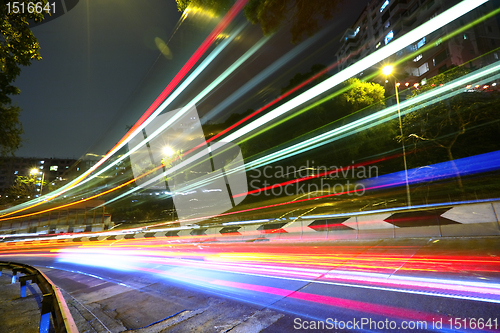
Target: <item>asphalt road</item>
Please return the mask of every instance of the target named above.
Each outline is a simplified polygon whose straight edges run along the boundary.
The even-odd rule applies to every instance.
[[[82,331],[117,332],[132,330],[139,332],[267,332],[313,331],[340,332],[356,331],[381,332],[421,331],[474,331],[471,326],[487,331],[500,331],[500,238],[477,238],[411,239],[315,243],[264,242],[260,243],[165,244],[160,241],[101,242],[68,248],[41,247],[4,250],[0,259],[28,263],[39,267],[62,289],[76,321]]]

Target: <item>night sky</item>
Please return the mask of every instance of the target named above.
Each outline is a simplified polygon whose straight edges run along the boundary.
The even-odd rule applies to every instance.
[[[16,84],[21,90],[21,95],[15,97],[14,101],[22,108],[21,119],[25,131],[23,147],[15,153],[18,156],[57,157],[80,157],[110,125],[127,99],[134,91],[160,55],[154,42],[155,36],[167,41],[182,14],[178,12],[174,1],[155,0],[141,1],[130,0],[112,1],[83,1],[66,14],[56,19],[33,28],[33,32],[38,39],[41,46],[42,61],[35,62],[29,67],[24,67]]]
[[[21,95],[12,98],[23,110],[20,119],[25,130],[23,147],[16,152],[16,156],[37,157],[79,158],[87,152],[106,153],[126,132],[126,126],[133,125],[190,56],[216,24],[216,20],[193,23],[187,20],[180,24],[181,13],[177,9],[174,0],[146,0],[94,1],[82,0],[72,10],[58,18],[33,28],[33,32],[40,42],[43,60],[34,63],[29,67],[23,67],[16,84],[21,90]],[[344,30],[355,21],[367,0],[356,0],[342,11],[342,20],[334,22],[326,37],[334,47]],[[280,75],[282,87],[297,71],[307,71],[313,63],[327,63],[324,58],[331,59],[336,50],[330,47],[317,53],[316,58],[306,57]],[[269,43],[267,53],[281,53],[293,47],[288,41],[277,36],[274,43]],[[161,53],[155,43],[155,38],[168,42],[171,54],[167,57]],[[250,27],[249,39],[261,33],[258,27]],[[254,74],[248,69],[241,75],[245,81]],[[235,86],[243,81],[232,82]],[[211,105],[205,102],[205,108]]]

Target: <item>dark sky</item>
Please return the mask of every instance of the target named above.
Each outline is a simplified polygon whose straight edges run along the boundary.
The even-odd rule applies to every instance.
[[[140,0],[101,1],[80,0],[77,6],[63,16],[32,29],[40,43],[43,60],[24,68],[16,84],[21,90],[21,94],[13,99],[22,109],[21,118],[25,131],[23,147],[16,152],[16,156],[41,157],[78,158],[88,151],[104,153],[114,145],[126,132],[126,126],[134,123],[158,95],[217,23],[215,19],[185,21],[179,25],[181,14],[177,10],[174,0]],[[317,43],[293,63],[284,67],[270,84],[278,88],[285,85],[297,71],[307,71],[313,63],[325,63],[334,59],[335,46],[343,31],[355,21],[367,0],[352,0],[342,13],[341,18],[334,21],[325,38],[329,41]],[[274,37],[258,55],[243,68],[227,87],[236,88],[258,73],[267,61],[272,62],[271,55],[277,57],[293,47],[285,37],[288,33],[284,31]],[[213,66],[220,70],[243,52],[237,45]],[[259,28],[249,26],[244,35],[250,44],[261,37]],[[155,43],[155,38],[168,42],[171,53],[168,58],[161,54]],[[212,108],[212,100],[221,100],[212,96],[200,106],[200,110]],[[230,112],[241,112],[246,110],[246,105],[240,105],[238,110],[234,105]],[[252,101],[258,105],[269,97],[262,96]],[[240,14],[239,22],[245,22]]]
[[[41,46],[42,61],[35,62],[29,67],[24,67],[16,84],[21,90],[21,95],[13,99],[23,109],[21,119],[25,131],[23,147],[15,154],[21,156],[58,157],[79,157],[110,124],[110,122],[146,74],[160,54],[154,43],[155,36],[168,41],[181,15],[177,9],[174,1],[156,0],[139,1],[133,0],[107,1],[91,1],[81,0],[78,5],[66,14],[54,20],[33,28],[33,32],[38,39]]]

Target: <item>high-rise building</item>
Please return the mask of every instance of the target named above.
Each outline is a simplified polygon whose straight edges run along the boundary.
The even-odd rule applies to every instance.
[[[27,176],[33,173],[35,168],[37,170],[34,176],[40,179],[37,185],[40,186],[42,176],[45,182],[53,182],[60,178],[77,160],[72,159],[52,158],[38,158],[32,157],[28,158],[20,157],[2,157],[0,160],[0,195],[4,195],[5,191],[14,184],[17,176]],[[35,197],[41,189],[39,188],[35,188],[36,193],[32,193]]]
[[[394,63],[412,54],[411,58],[399,64],[397,70],[399,80],[423,84],[429,78],[445,71],[451,67],[469,62],[466,66],[475,67],[480,67],[498,60],[500,56],[500,37],[499,16],[485,17],[500,6],[500,0],[494,0],[487,2],[474,10],[400,51],[387,60]],[[344,34],[341,41],[341,46],[337,54],[339,65],[339,70],[343,70],[360,59],[381,48],[460,2],[456,0],[374,0],[368,3],[355,23]],[[456,34],[458,28],[466,29]],[[434,46],[430,48],[423,47],[430,44]],[[478,19],[477,24],[470,24]],[[418,52],[421,49],[425,51]]]

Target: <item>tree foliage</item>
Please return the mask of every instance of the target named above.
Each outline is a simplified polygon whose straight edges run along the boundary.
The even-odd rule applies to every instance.
[[[339,5],[345,1],[343,0],[249,0],[244,9],[245,16],[251,23],[260,25],[265,36],[273,33],[283,26],[290,25],[290,30],[292,43],[297,43],[305,37],[309,37],[321,29],[321,21],[332,19],[334,14],[339,11]],[[176,0],[178,10],[184,12],[189,6],[205,8],[220,13],[226,12],[235,1],[233,0]]]
[[[0,30],[1,33],[0,42],[0,151],[1,156],[12,153],[20,146],[21,142],[22,126],[18,119],[20,108],[15,106],[11,106],[11,95],[16,95],[20,93],[19,89],[13,85],[14,82],[21,72],[20,66],[29,66],[33,60],[41,60],[39,43],[30,29],[28,19],[37,22],[43,21],[44,13],[28,13],[27,10],[23,13],[9,13],[5,2],[0,8]],[[30,0],[20,1],[27,9]],[[45,7],[47,0],[40,1]]]
[[[492,122],[496,119],[496,108],[500,99],[500,94],[496,91],[479,91],[471,90],[443,100],[438,100],[434,103],[404,116],[402,123],[405,141],[413,143],[415,148],[421,143],[426,143],[445,150],[447,159],[453,163],[455,156],[455,147],[460,137],[473,128]],[[411,98],[431,89],[435,89],[440,85],[467,74],[470,70],[458,67],[445,73],[437,75],[428,81],[426,85],[412,94]],[[461,179],[456,169],[459,188],[463,189]]]
[[[245,15],[250,22],[260,25],[262,30],[265,35],[271,34],[283,25],[290,24],[290,32],[292,36],[292,43],[297,43],[305,36],[309,37],[321,29],[321,20],[330,20],[338,9],[341,0],[330,0],[326,1],[322,0],[250,0],[245,8]]]
[[[21,110],[18,106],[6,106],[0,103],[0,155],[3,156],[11,154],[20,147],[21,143],[21,135],[23,132],[22,125],[19,120],[19,114]]]
[[[176,0],[178,10],[183,13],[190,5],[192,9],[193,8],[201,8],[207,10],[212,11],[219,15],[223,15],[224,13],[228,11],[234,2],[234,0]]]
[[[35,195],[40,193],[36,191],[36,187],[45,187],[47,184],[46,180],[42,182],[37,175],[31,175],[25,176],[17,176],[14,184],[10,186],[7,190],[7,195],[13,199],[11,200],[25,200]]]
[[[9,96],[19,94],[19,89],[12,84],[21,72],[20,66],[29,66],[33,60],[41,60],[40,49],[38,41],[30,29],[28,20],[33,20],[37,22],[43,21],[44,13],[28,13],[26,10],[25,13],[8,13],[8,7],[4,4],[0,9],[1,20],[0,31],[2,35],[0,41],[0,64],[1,68],[0,79],[0,90],[1,88],[0,101],[1,104],[10,104],[11,100]],[[20,1],[25,4],[26,9],[30,0]],[[43,5],[47,4],[47,0],[42,0]]]
[[[294,88],[298,86],[315,75],[325,70],[327,66],[320,64],[315,64],[311,66],[310,71],[305,73],[297,73],[290,79],[289,84],[281,89],[281,94],[284,94]],[[324,73],[311,82],[295,92],[292,96],[296,95],[306,90],[312,86],[317,84],[327,78],[329,77]]]
[[[340,105],[344,109],[346,113],[352,113],[367,107],[374,107],[379,108],[384,106],[384,99],[385,91],[384,87],[376,83],[370,82],[363,82],[356,78],[351,78],[346,81],[345,84],[349,89],[338,97]]]

